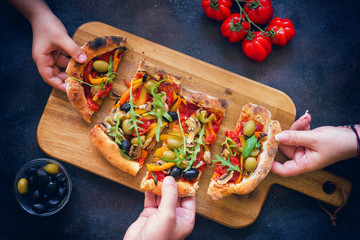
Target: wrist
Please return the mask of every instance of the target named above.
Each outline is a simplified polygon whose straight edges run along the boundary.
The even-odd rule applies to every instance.
[[[341,127],[343,133],[339,136],[341,138],[337,139],[343,142],[343,144],[341,144],[344,148],[342,152],[341,150],[342,159],[347,159],[357,157],[358,153],[358,144],[357,137],[354,130],[353,130],[351,126],[347,126],[345,127]]]
[[[39,24],[48,22],[48,20],[54,17],[56,17],[53,13],[48,7],[49,6],[42,6],[44,7],[40,7],[32,12],[32,13],[28,18],[28,19],[30,23],[33,27]]]
[[[360,128],[359,124],[355,124],[355,125],[350,126],[354,133],[356,137],[357,147],[357,156],[359,160],[360,158]]]

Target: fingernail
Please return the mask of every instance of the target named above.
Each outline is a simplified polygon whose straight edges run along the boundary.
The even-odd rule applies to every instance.
[[[289,138],[289,134],[286,132],[282,132],[280,133],[275,135],[275,140],[279,141],[280,142],[284,142],[288,140]]]
[[[305,119],[306,119],[309,114],[307,113],[310,111],[306,110],[305,114],[300,118]]]
[[[87,59],[87,57],[85,53],[81,53],[78,58],[79,61],[81,62],[85,62]]]
[[[166,179],[163,180],[163,184],[168,185],[175,185],[176,187],[176,183],[175,180],[172,176],[168,176],[164,178]]]

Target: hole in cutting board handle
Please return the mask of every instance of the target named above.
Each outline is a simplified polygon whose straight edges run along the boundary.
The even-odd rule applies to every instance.
[[[328,194],[331,194],[335,192],[336,190],[336,186],[333,182],[329,181],[328,181],[324,183],[322,189],[323,187],[323,191]]]

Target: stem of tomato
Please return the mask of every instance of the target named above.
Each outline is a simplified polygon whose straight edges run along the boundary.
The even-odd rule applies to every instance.
[[[254,9],[258,7],[259,6],[263,7],[259,0],[255,0],[255,4],[254,1],[247,1],[239,0],[240,2],[253,4],[255,6],[251,9]]]
[[[240,18],[241,16],[242,12],[249,23],[249,32],[248,30],[249,34],[248,35],[252,34],[251,33],[251,25],[254,25],[265,37],[269,36],[269,33],[268,32],[263,30],[259,27],[253,22],[251,21],[246,13],[241,6],[239,2],[241,1],[239,0],[235,0],[235,1],[239,7],[240,9]]]
[[[216,0],[211,0],[210,3],[210,7],[211,7],[216,11],[218,11],[218,1]]]

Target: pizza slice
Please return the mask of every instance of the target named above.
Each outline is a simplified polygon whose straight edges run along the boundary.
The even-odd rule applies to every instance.
[[[198,187],[198,183],[202,173],[205,171],[207,164],[211,164],[211,158],[210,149],[214,142],[221,123],[224,117],[225,111],[227,104],[225,100],[212,97],[205,94],[182,89],[181,96],[175,104],[179,105],[177,112],[177,121],[171,122],[166,134],[161,135],[162,146],[155,151],[155,158],[153,163],[147,164],[147,172],[141,183],[141,189],[152,192],[161,196],[161,185],[164,178],[169,175],[173,176],[176,180],[180,197],[189,196],[194,196]]]
[[[257,186],[268,174],[272,166],[278,147],[278,143],[275,139],[275,135],[281,132],[281,128],[279,122],[275,120],[271,120],[271,113],[263,107],[251,103],[247,103],[243,108],[241,114],[233,131],[227,130],[225,133],[225,141],[222,143],[223,149],[221,156],[216,155],[216,160],[217,164],[208,189],[208,193],[215,201],[234,193],[239,194],[247,194],[254,190]]]
[[[99,108],[104,98],[110,91],[113,85],[113,81],[116,76],[116,72],[120,61],[125,50],[126,50],[127,38],[118,36],[108,36],[104,37],[99,37],[87,43],[81,47],[87,56],[87,62],[81,64],[72,59],[70,61],[66,70],[68,77],[65,82],[66,90],[69,101],[81,115],[86,122],[90,123],[90,118]]]
[[[135,176],[142,166],[148,154],[160,139],[160,135],[164,127],[176,119],[176,107],[175,103],[179,97],[177,94],[182,77],[176,76],[149,63],[142,61],[136,74],[133,80],[128,83],[128,88],[112,108],[109,115],[105,118],[103,122],[95,126],[90,132],[89,137],[99,153],[115,167],[134,176]]]

